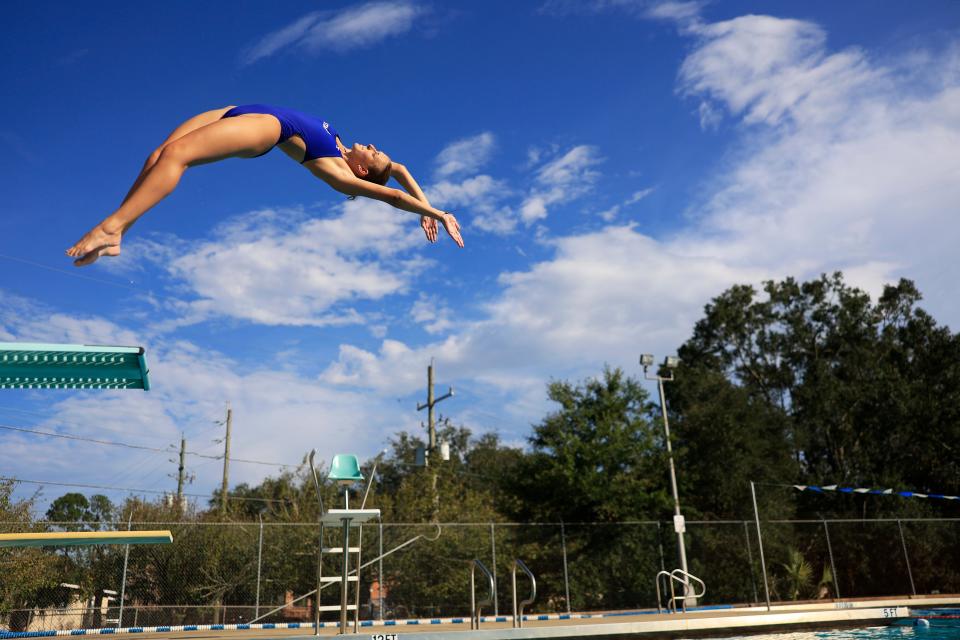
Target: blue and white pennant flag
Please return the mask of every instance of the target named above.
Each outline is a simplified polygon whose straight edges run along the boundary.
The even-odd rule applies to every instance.
[[[885,495],[894,495],[907,498],[942,499],[945,500],[960,500],[960,496],[955,496],[932,493],[928,494],[909,491],[897,491],[890,489],[856,488],[842,487],[835,485],[816,486],[812,485],[791,485],[799,491],[811,491],[819,493],[823,493],[828,491],[852,494]]]

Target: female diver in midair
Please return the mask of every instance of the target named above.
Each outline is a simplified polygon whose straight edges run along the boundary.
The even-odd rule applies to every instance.
[[[364,196],[383,201],[394,207],[421,215],[421,225],[429,241],[437,241],[439,221],[458,246],[463,247],[459,224],[453,215],[432,207],[410,172],[371,144],[344,146],[335,129],[323,120],[294,110],[259,104],[217,109],[200,114],[181,124],[147,159],[139,175],[118,209],[98,224],[66,252],[78,267],[91,264],[101,256],[119,256],[122,235],[144,213],[173,191],[186,168],[234,157],[248,158],[263,155],[276,146],[339,192],[352,196]],[[406,192],[384,186],[391,177],[395,178]]]

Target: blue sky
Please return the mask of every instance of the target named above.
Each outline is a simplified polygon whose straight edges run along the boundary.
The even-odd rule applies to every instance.
[[[454,3],[386,0],[382,2],[190,3],[22,3],[5,7],[0,52],[4,97],[0,109],[0,340],[145,345],[155,389],[148,393],[6,392],[0,400],[0,424],[163,448],[186,435],[189,450],[215,455],[226,401],[234,406],[234,457],[296,464],[307,449],[374,455],[398,429],[418,430],[427,363],[435,357],[439,385],[457,387],[442,412],[479,432],[494,430],[518,445],[548,409],[546,382],[596,375],[607,362],[637,375],[640,352],[671,353],[687,338],[704,304],[731,284],[844,269],[850,281],[873,292],[901,276],[915,279],[937,320],[956,328],[960,312],[956,298],[960,144],[960,9],[955,2],[664,2],[632,0]],[[181,121],[204,110],[249,102],[273,103],[312,112],[335,124],[346,142],[372,142],[411,169],[435,205],[458,213],[467,247],[424,243],[415,216],[369,201],[348,202],[276,150],[256,160],[233,160],[189,170],[175,193],[145,216],[125,238],[123,256],[76,271],[62,251],[119,203],[149,152]],[[4,476],[164,490],[174,488],[170,456],[0,429]],[[219,461],[192,457],[193,493],[207,493],[218,483]],[[232,480],[255,482],[274,467],[232,464]],[[48,486],[45,500],[65,490]]]

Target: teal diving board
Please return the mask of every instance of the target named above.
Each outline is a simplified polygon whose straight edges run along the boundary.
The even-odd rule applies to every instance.
[[[88,345],[22,343],[0,343],[0,389],[150,389],[143,347],[133,347]]]

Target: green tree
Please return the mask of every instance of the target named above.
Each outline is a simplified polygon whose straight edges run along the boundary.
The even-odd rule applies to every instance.
[[[577,385],[564,381],[552,382],[548,388],[548,397],[561,407],[534,427],[530,438],[531,452],[520,461],[507,483],[518,500],[514,516],[521,519],[575,522],[613,522],[657,517],[669,509],[665,486],[665,459],[662,453],[661,433],[650,417],[657,407],[650,404],[648,394],[637,381],[626,376],[621,370],[606,368],[601,378],[591,379]]]
[[[668,395],[677,435],[681,490],[685,503],[707,515],[746,517],[749,509],[748,481],[904,488],[953,495],[960,489],[960,467],[954,443],[960,440],[960,338],[919,308],[921,294],[908,279],[886,287],[877,299],[845,283],[840,272],[802,283],[790,278],[765,283],[760,291],[745,285],[735,285],[712,300],[679,353],[683,362]],[[830,576],[845,595],[872,595],[900,590],[901,570],[880,558],[895,552],[896,537],[882,527],[843,526],[833,531],[839,576]],[[857,517],[951,514],[950,503],[909,501],[858,495],[789,494],[788,490],[761,486],[758,495],[762,517],[815,516],[825,513]],[[789,548],[808,548],[813,566],[825,565],[825,544],[810,545],[810,528],[768,527],[764,540],[783,557]],[[731,574],[719,580],[709,575],[712,594],[737,591]],[[952,558],[955,551],[942,544],[937,552]],[[693,557],[714,557],[710,548],[702,548]]]
[[[760,408],[781,413],[767,418],[779,422],[795,464],[781,469],[782,481],[894,484],[954,491],[960,486],[957,457],[946,454],[960,435],[960,339],[916,306],[922,298],[912,282],[905,280],[886,288],[875,304],[867,293],[846,284],[838,273],[801,284],[792,279],[765,283],[763,298],[751,286],[737,285],[711,301],[680,354],[689,371],[678,384],[709,371],[721,374]]]
[[[7,617],[14,610],[31,608],[38,605],[53,604],[47,598],[59,583],[60,559],[37,548],[0,548],[0,619]],[[19,500],[13,497],[15,482],[0,479],[0,531],[7,533],[20,533],[39,530],[32,522],[31,512],[34,504],[34,499]],[[23,615],[15,614],[8,619],[11,630],[21,629],[26,620]]]
[[[560,407],[532,429],[530,452],[517,462],[512,473],[504,474],[504,485],[514,497],[507,505],[510,517],[521,521],[552,522],[555,526],[524,529],[526,559],[548,592],[553,592],[555,606],[562,606],[563,574],[561,543],[567,542],[573,608],[590,607],[612,608],[638,606],[653,600],[652,577],[659,567],[656,525],[622,525],[626,521],[659,519],[670,513],[662,431],[651,416],[657,409],[637,380],[625,376],[621,370],[606,368],[601,376],[576,384],[558,380],[548,386],[548,397]]]
[[[69,492],[55,499],[51,504],[46,513],[47,519],[52,522],[66,523],[66,529],[76,529],[83,525],[99,530],[99,524],[112,522],[115,515],[115,508],[111,501],[104,495],[96,494],[88,498],[82,494],[74,492]]]

